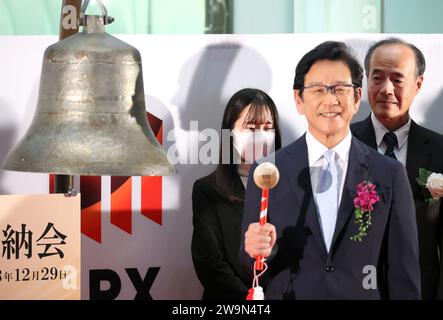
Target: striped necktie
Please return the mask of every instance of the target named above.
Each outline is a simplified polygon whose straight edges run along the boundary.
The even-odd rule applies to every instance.
[[[388,132],[384,135],[383,140],[387,146],[387,148],[385,154],[386,155],[392,158],[397,159],[394,153],[394,147],[398,146],[398,142],[397,137],[394,132]]]

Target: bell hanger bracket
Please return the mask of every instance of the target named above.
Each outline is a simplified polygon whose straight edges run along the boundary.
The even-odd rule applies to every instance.
[[[104,25],[110,24],[116,20],[112,17],[108,15],[107,10],[105,6],[101,0],[95,0],[97,3],[101,11],[103,18]],[[84,0],[82,5],[81,7],[79,21],[80,19],[80,25],[85,26],[87,26],[87,18],[86,11],[90,2],[90,0]]]

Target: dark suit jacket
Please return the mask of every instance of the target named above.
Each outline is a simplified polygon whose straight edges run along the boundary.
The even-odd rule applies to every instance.
[[[192,258],[197,275],[204,288],[203,299],[236,299],[245,300],[248,290],[253,280],[241,267],[238,261],[238,255],[241,235],[240,231],[244,205],[244,202],[230,202],[219,194],[215,188],[215,174],[213,173],[194,182],[192,199],[193,205],[193,221],[194,229],[192,239]],[[242,199],[244,198],[244,187],[238,175],[235,183],[235,189]]]
[[[443,215],[443,206],[440,201],[429,204],[425,203],[426,191],[418,185],[416,179],[419,173],[419,168],[424,168],[431,171],[441,173],[443,172],[443,136],[437,133],[420,126],[412,120],[408,140],[408,146],[406,167],[415,202],[419,241],[421,275],[422,281],[422,295],[423,299],[443,299],[443,264],[441,263],[440,256],[443,245],[442,231]],[[364,120],[350,126],[354,135],[369,146],[377,150],[375,134],[372,122],[370,116]]]
[[[327,253],[321,232],[311,187],[306,140],[304,136],[276,153],[275,162],[280,172],[280,180],[276,187],[269,192],[268,219],[277,229],[277,244],[269,260],[269,269],[266,273],[268,278],[263,281],[266,299],[420,299],[420,275],[418,257],[418,242],[412,194],[409,187],[405,170],[399,162],[388,158],[371,149],[356,139],[352,137],[348,168],[334,234],[329,254]],[[374,207],[372,222],[367,235],[360,243],[349,239],[358,232],[358,225],[354,223],[354,213],[353,201],[358,183],[368,180],[376,184],[380,200]],[[250,171],[242,229],[244,233],[249,224],[258,220],[261,191],[254,184],[252,178],[254,167]],[[252,259],[244,252],[244,241],[239,255],[242,263],[248,270],[252,270],[251,263]],[[365,289],[363,283],[369,274],[377,279],[376,289]],[[372,270],[368,275],[365,268]]]

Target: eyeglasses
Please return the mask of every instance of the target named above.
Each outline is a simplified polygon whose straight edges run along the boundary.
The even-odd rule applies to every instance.
[[[348,96],[356,87],[354,84],[339,84],[328,86],[329,85],[316,84],[312,84],[314,85],[304,86],[303,88],[306,92],[313,96],[317,98],[324,98],[327,94],[329,91],[338,98],[343,98]]]

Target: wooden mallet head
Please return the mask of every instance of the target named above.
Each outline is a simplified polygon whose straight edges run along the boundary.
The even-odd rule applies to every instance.
[[[279,180],[279,171],[275,165],[269,162],[264,162],[257,166],[254,171],[253,176],[255,184],[261,189],[271,189],[276,186]]]

